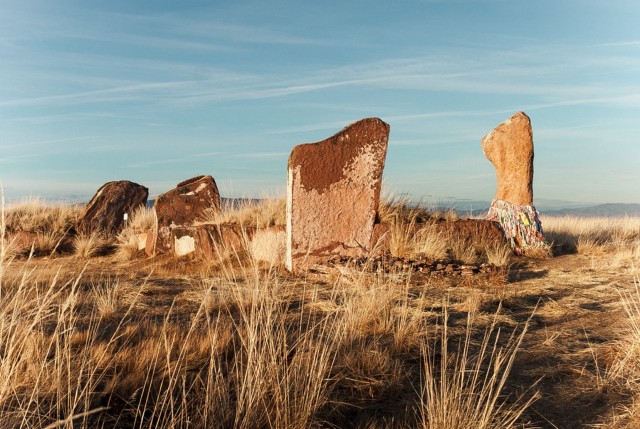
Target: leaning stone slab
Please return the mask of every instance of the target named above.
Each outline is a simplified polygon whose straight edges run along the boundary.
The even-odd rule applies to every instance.
[[[321,142],[296,146],[291,153],[288,163],[287,206],[287,233],[286,266],[292,272],[303,270],[316,263],[325,262],[334,255],[358,258],[368,254],[379,202],[382,176],[388,143],[389,125],[377,118],[368,118],[351,124],[335,135]]]
[[[206,176],[197,176],[180,183],[172,190],[157,197],[154,204],[155,211],[157,216],[158,226],[155,248],[155,253],[163,253],[171,251],[173,244],[171,240],[171,229],[178,226],[189,226],[204,219],[207,213],[221,211],[221,202],[219,192],[213,176]]]
[[[93,232],[117,233],[124,227],[124,217],[125,213],[130,216],[135,209],[146,204],[148,193],[148,189],[141,185],[128,181],[112,181],[101,186],[87,205],[78,225],[78,232],[88,234]]]
[[[499,125],[482,139],[481,146],[485,155],[495,168],[497,181],[497,189],[495,198],[492,202],[487,218],[499,222],[506,237],[510,242],[516,253],[523,254],[529,249],[536,248],[546,248],[541,224],[538,213],[533,204],[533,166],[534,152],[531,123],[529,118],[524,112],[518,112],[506,121]]]

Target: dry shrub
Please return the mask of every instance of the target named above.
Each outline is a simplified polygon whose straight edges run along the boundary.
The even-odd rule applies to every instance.
[[[613,428],[635,428],[640,424],[640,277],[635,275],[633,285],[633,290],[620,292],[620,299],[626,315],[627,326],[620,335],[616,343],[614,359],[607,369],[605,381],[621,386],[631,397],[630,404],[619,408],[617,412],[607,426]]]
[[[476,264],[482,261],[482,255],[479,254],[474,244],[471,240],[460,237],[457,237],[450,240],[448,244],[449,257],[453,260],[465,264]]]
[[[34,244],[34,250],[35,254],[41,256],[45,256],[54,253],[58,249],[65,237],[65,234],[57,231],[49,231],[45,232],[38,232],[36,236],[36,240]]]
[[[261,231],[256,231],[250,244],[251,254],[253,259],[264,262],[272,266],[282,265],[285,263],[286,247],[286,232],[283,230],[276,230],[272,231],[268,230],[263,230]]]

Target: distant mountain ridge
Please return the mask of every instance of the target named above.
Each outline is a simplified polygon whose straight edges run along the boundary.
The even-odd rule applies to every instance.
[[[569,208],[543,211],[542,214],[558,216],[556,215],[566,215],[582,217],[613,217],[636,216],[640,216],[640,204],[634,203],[606,203],[593,206],[578,208]]]

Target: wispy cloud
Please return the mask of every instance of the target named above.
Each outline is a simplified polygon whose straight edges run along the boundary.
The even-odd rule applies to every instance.
[[[83,136],[43,140],[22,142],[18,143],[4,144],[0,144],[0,149],[23,148],[33,146],[46,145],[78,141],[83,141],[95,139],[100,136],[91,135],[89,136]]]
[[[594,45],[594,46],[603,47],[640,47],[640,40],[629,40],[627,41],[620,41],[616,42],[602,43]]]

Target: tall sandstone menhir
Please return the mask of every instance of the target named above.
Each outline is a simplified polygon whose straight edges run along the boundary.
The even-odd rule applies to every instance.
[[[517,112],[510,118],[499,125],[481,140],[482,151],[495,168],[497,181],[497,189],[496,194],[487,217],[499,222],[507,238],[517,253],[525,253],[527,249],[545,246],[543,234],[538,212],[533,205],[533,163],[534,157],[533,136],[530,118],[523,112]]]
[[[351,124],[338,133],[324,141],[296,146],[291,153],[288,163],[287,204],[287,233],[286,266],[291,271],[300,271],[314,264],[325,262],[333,255],[359,257],[368,255],[379,203],[382,177],[389,135],[389,125],[377,118],[367,118]]]
[[[124,213],[131,215],[134,210],[141,206],[145,206],[148,195],[148,188],[133,182],[123,180],[109,182],[100,187],[87,205],[78,225],[78,232],[87,234],[93,232],[100,232],[112,234],[120,231],[124,225]]]
[[[202,219],[211,211],[215,212],[221,210],[221,200],[215,180],[209,175],[201,175],[181,182],[173,189],[157,197],[155,201],[154,206],[157,217],[157,236],[155,242],[155,253],[164,253],[172,251],[172,228],[180,226],[191,226],[195,222]]]

